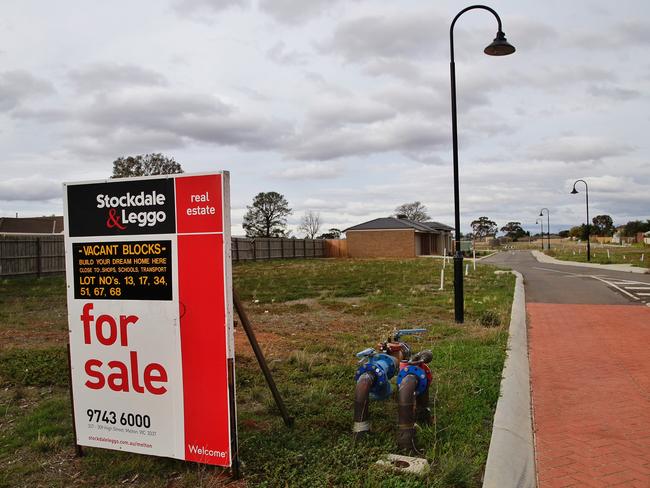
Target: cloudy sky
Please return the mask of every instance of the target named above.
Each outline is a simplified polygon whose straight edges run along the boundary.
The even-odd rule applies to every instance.
[[[0,216],[62,214],[61,182],[109,177],[114,158],[158,151],[175,158],[187,172],[231,170],[233,233],[241,234],[241,217],[257,192],[278,191],[286,196],[294,212],[289,222],[295,227],[306,210],[319,212],[325,227],[345,227],[392,213],[398,204],[421,200],[435,220],[454,225],[449,88],[449,24],[465,4],[456,1],[386,0],[90,0],[6,0],[0,18]],[[650,55],[650,4],[646,1],[560,0],[494,0],[489,4],[499,12],[508,39],[518,48],[515,55],[495,58],[481,52],[496,34],[496,21],[487,11],[468,11],[456,24],[455,38],[458,96],[462,228],[483,214],[502,224],[514,220],[533,230],[541,207],[549,207],[553,231],[584,222],[584,195],[569,195],[574,179],[589,181],[591,215],[609,213],[617,224],[650,216]]]

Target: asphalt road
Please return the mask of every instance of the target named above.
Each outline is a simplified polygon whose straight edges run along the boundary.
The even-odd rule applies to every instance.
[[[550,264],[538,262],[530,251],[505,251],[484,259],[483,262],[518,271],[524,276],[527,302],[567,304],[597,304],[622,305],[629,304],[650,305],[650,275],[583,267]]]

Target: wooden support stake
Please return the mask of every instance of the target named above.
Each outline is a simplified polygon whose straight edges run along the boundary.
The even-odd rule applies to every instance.
[[[264,356],[255,336],[254,331],[240,300],[236,291],[233,288],[233,304],[242,324],[260,367],[262,371],[286,426],[289,427],[293,425],[294,419],[289,414],[285,406],[281,396],[278,390]]]
[[[74,399],[73,391],[72,374],[72,370],[70,350],[70,345],[68,342],[67,347],[67,354],[69,370],[69,389],[71,409],[72,419],[73,436],[75,445],[75,453],[76,457],[83,457],[84,453],[83,452],[82,446],[77,443],[77,436],[75,420]]]

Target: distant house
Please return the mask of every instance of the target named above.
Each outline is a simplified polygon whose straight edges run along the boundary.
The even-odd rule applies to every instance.
[[[0,234],[63,234],[63,216],[49,216],[47,217],[0,217]]]
[[[646,244],[650,244],[650,231],[649,231],[645,233],[644,232],[644,237],[643,242]]]
[[[442,255],[446,249],[450,254],[453,244],[452,234],[453,228],[438,222],[417,222],[401,217],[389,217],[385,218],[379,218],[353,226],[343,231],[346,235],[348,252],[348,257],[413,257],[425,255]]]

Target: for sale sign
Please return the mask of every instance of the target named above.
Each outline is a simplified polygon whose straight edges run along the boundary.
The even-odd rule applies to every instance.
[[[229,190],[229,176],[226,171],[213,174],[163,176],[65,184],[65,237],[69,328],[75,425],[78,444],[175,458],[222,466],[231,466],[236,446],[234,401]]]

